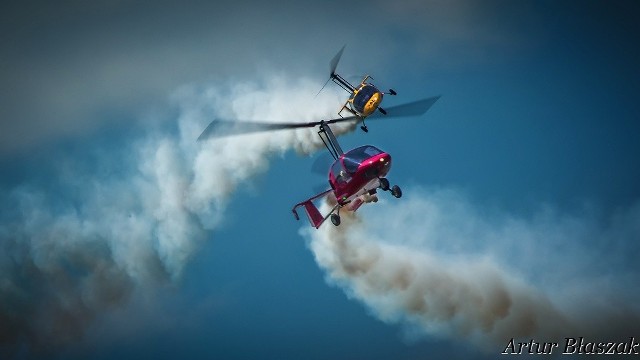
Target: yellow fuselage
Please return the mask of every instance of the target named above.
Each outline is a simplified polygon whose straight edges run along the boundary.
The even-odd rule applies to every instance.
[[[370,98],[367,102],[364,108],[362,115],[366,117],[372,114],[378,107],[382,100],[382,93],[379,92],[375,92]]]
[[[376,87],[370,84],[364,82],[356,89],[355,89],[347,103],[351,111],[356,115],[363,117],[367,117],[376,111],[381,102],[383,97],[383,93],[379,91]]]

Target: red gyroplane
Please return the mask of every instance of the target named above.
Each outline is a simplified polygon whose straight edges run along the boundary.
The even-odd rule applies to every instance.
[[[340,208],[355,212],[364,203],[377,202],[377,190],[389,191],[394,197],[399,198],[403,195],[399,185],[391,185],[386,177],[393,163],[389,154],[372,145],[365,145],[343,152],[329,124],[345,122],[362,123],[361,128],[365,133],[369,130],[364,122],[365,118],[377,118],[418,116],[424,114],[441,96],[431,97],[400,105],[390,107],[385,110],[379,106],[384,94],[397,95],[394,90],[384,93],[372,84],[366,81],[372,78],[367,75],[358,86],[354,86],[335,72],[339,60],[344,50],[344,46],[331,61],[331,72],[329,80],[333,81],[349,92],[350,96],[338,113],[338,118],[305,123],[275,123],[252,121],[239,121],[213,120],[199,137],[198,141],[219,137],[267,131],[313,127],[318,127],[318,134],[334,160],[328,172],[328,180],[330,188],[311,197],[295,205],[292,210],[295,218],[299,220],[297,209],[303,207],[308,216],[311,225],[317,229],[329,218],[335,226],[340,225]],[[336,203],[328,214],[322,215],[313,201],[328,195],[335,196]],[[344,109],[351,114],[346,117],[341,116]]]

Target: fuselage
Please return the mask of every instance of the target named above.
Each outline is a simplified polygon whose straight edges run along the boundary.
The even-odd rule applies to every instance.
[[[329,172],[329,181],[337,201],[341,204],[345,204],[357,197],[365,194],[379,187],[380,183],[379,179],[386,176],[391,167],[391,156],[387,153],[371,145],[365,145],[349,151],[341,155],[332,165]]]
[[[354,90],[349,99],[348,102],[350,108],[353,112],[362,117],[366,117],[372,114],[378,107],[382,101],[383,97],[383,93],[379,91],[376,87],[371,84],[363,82],[358,88]]]

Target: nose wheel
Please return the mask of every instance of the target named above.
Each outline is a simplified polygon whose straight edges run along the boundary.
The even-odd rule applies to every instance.
[[[390,191],[393,196],[397,198],[399,198],[402,196],[402,192],[401,188],[397,185],[393,185],[391,188],[388,179],[384,178],[380,178],[379,180],[380,184],[379,186],[381,190],[386,191]]]
[[[384,178],[381,178],[379,179],[380,183],[380,189],[384,191],[388,191],[390,189],[390,185],[388,179]]]

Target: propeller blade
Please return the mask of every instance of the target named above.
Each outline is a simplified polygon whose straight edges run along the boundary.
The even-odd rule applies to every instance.
[[[291,129],[309,127],[314,127],[320,124],[320,122],[300,123],[273,123],[265,122],[243,121],[213,120],[196,140],[200,141],[212,138],[218,138],[228,136],[252,133],[285,129]]]
[[[346,46],[346,43],[334,57],[331,61],[330,64],[330,76],[334,74],[340,59],[344,50]]]
[[[373,119],[391,117],[400,117],[417,116],[422,115],[427,112],[430,108],[441,96],[436,96],[427,98],[408,103],[403,104],[384,108],[388,115],[381,114],[379,111],[366,118],[368,119]]]
[[[346,43],[334,57],[331,61],[330,64],[330,74],[329,78],[324,84],[320,90],[315,96],[316,97],[318,96],[332,78],[335,73],[338,63],[346,46]]]
[[[327,80],[319,91],[315,96],[314,98],[316,98],[322,91],[326,86],[331,79],[330,77],[328,80],[327,78]]]

